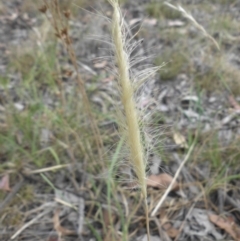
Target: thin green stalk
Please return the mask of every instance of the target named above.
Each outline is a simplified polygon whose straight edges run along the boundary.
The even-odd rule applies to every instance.
[[[109,218],[111,226],[113,226],[112,216],[111,203],[112,184],[113,180],[113,170],[115,166],[119,156],[120,151],[121,151],[124,139],[124,137],[123,137],[118,144],[118,145],[112,159],[109,169],[109,173],[107,183],[107,200],[109,211]]]

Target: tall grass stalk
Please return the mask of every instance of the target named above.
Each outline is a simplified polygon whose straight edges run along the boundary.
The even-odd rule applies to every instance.
[[[83,103],[84,110],[90,124],[90,127],[93,133],[99,156],[99,158],[102,158],[103,143],[101,138],[99,129],[92,113],[90,103],[86,90],[84,81],[81,76],[78,69],[77,60],[75,52],[72,43],[72,41],[69,35],[69,30],[68,21],[70,18],[70,12],[67,10],[62,13],[60,9],[58,0],[54,0],[46,1],[48,0],[43,0],[44,6],[39,10],[45,14],[49,9],[52,18],[49,18],[47,14],[46,15],[48,18],[55,31],[55,35],[61,40],[65,47],[67,51],[76,73],[76,81],[79,88],[79,93],[81,94]]]
[[[130,79],[130,65],[129,54],[128,54],[125,41],[126,41],[124,33],[124,20],[121,13],[119,6],[118,0],[109,0],[109,3],[113,6],[112,27],[112,37],[114,45],[115,51],[115,56],[118,67],[118,73],[119,83],[121,91],[121,98],[124,109],[124,113],[126,126],[125,125],[126,133],[125,133],[130,156],[129,159],[133,167],[137,177],[137,180],[141,190],[141,192],[145,201],[146,215],[146,223],[147,229],[148,239],[149,241],[149,225],[148,212],[147,197],[146,176],[146,172],[145,170],[146,166],[142,140],[141,135],[138,113],[136,108],[136,104],[134,98],[134,90],[133,85]]]

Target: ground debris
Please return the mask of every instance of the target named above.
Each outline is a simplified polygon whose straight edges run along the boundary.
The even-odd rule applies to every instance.
[[[233,218],[231,217],[225,217],[225,218],[215,214],[209,214],[208,216],[210,221],[215,224],[215,225],[221,229],[225,230],[235,241],[240,241],[240,227],[235,223]]]
[[[147,179],[147,185],[150,187],[156,187],[160,189],[165,189],[169,186],[173,179],[173,177],[166,173],[161,173],[163,174],[154,175],[150,175]],[[176,190],[179,187],[177,183],[175,182],[172,188],[172,190]]]

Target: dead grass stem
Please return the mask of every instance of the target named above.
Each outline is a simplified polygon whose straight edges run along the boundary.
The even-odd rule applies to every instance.
[[[72,41],[69,35],[69,29],[68,22],[71,14],[69,10],[67,10],[61,13],[58,0],[52,0],[48,4],[47,0],[43,0],[44,4],[40,11],[46,13],[48,9],[51,14],[52,18],[49,18],[46,14],[55,31],[56,37],[61,40],[65,47],[68,53],[70,59],[74,67],[75,71],[77,75],[76,79],[78,87],[82,97],[84,110],[90,123],[90,126],[94,136],[97,147],[99,158],[102,158],[103,143],[101,137],[99,129],[92,113],[89,98],[88,98],[84,82],[80,74],[78,69],[76,55],[72,43]]]
[[[184,8],[179,5],[175,6],[167,2],[164,3],[171,8],[176,10],[180,12],[184,17],[192,22],[196,28],[198,28],[203,34],[205,36],[211,40],[217,48],[219,51],[220,49],[219,44],[217,42],[213,37],[209,34],[208,33],[203,26],[199,24],[191,14],[187,12]]]

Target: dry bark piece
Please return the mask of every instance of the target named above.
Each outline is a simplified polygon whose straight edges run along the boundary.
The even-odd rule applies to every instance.
[[[236,241],[240,241],[240,227],[236,225],[236,224],[232,218],[231,217],[225,218],[215,214],[210,214],[209,216],[209,220],[213,223],[220,228],[224,230]]]
[[[166,173],[162,173],[164,174],[154,175],[152,175],[147,178],[147,186],[151,187],[155,187],[161,189],[165,189],[169,186],[173,179],[173,177]],[[175,190],[179,188],[178,184],[175,182],[172,188],[172,190]]]

